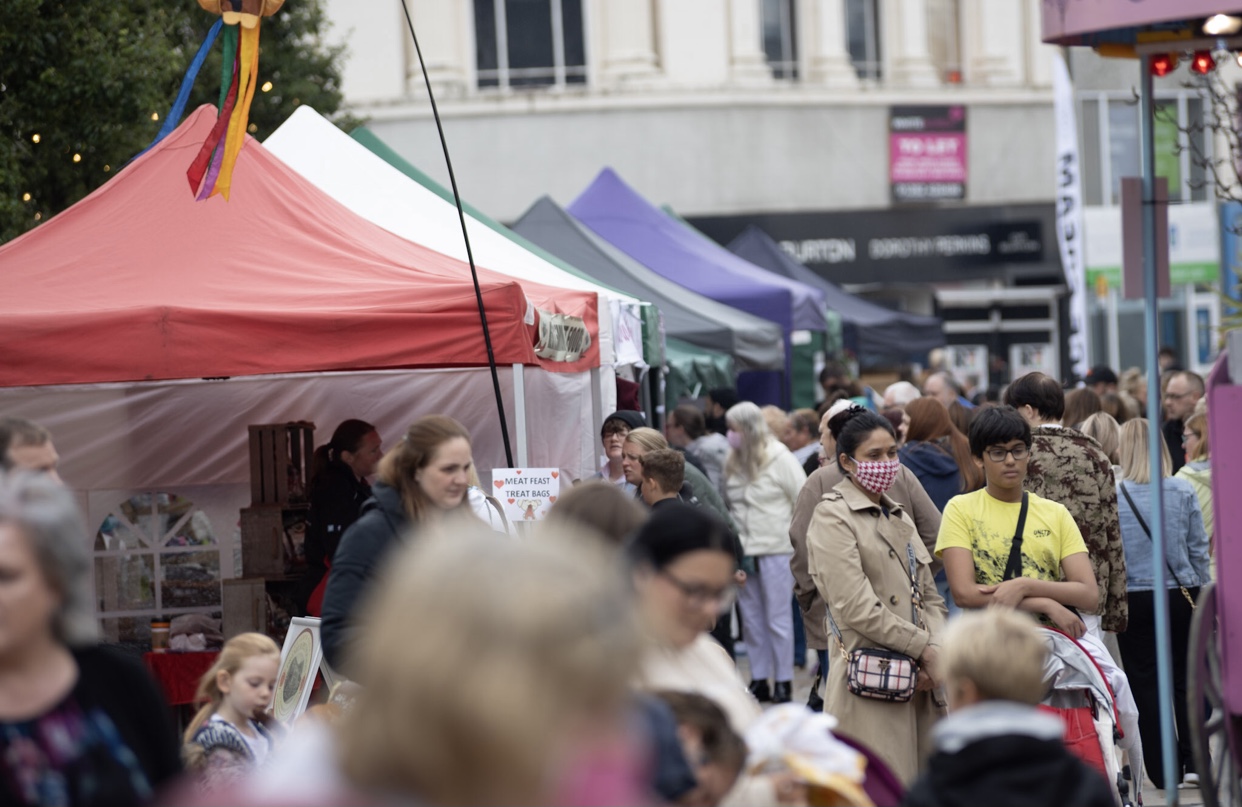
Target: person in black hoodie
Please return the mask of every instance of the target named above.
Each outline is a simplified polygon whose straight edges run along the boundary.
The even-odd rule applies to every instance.
[[[322,611],[321,638],[326,659],[337,670],[347,670],[347,655],[356,633],[355,610],[382,564],[411,527],[415,528],[456,511],[471,513],[466,498],[472,461],[470,435],[460,423],[446,416],[432,415],[420,418],[408,430],[401,442],[387,453],[379,463],[377,479],[357,521],[344,533],[329,571]]]
[[[381,457],[381,439],[374,426],[362,420],[350,419],[341,423],[333,433],[330,442],[317,448],[313,456],[308,489],[309,508],[305,547],[307,569],[301,588],[301,604],[313,616],[317,616],[322,592],[316,597],[314,593],[326,574],[343,534],[359,517],[363,503],[372,495],[368,478],[373,475]],[[307,608],[309,599],[315,607]]]
[[[951,713],[932,729],[935,750],[921,776],[914,782],[902,803],[907,807],[973,807],[977,805],[1005,805],[1009,807],[1109,807],[1115,803],[1107,778],[1073,755],[1063,744],[1064,725],[1059,718],[1036,708],[1045,691],[1043,671],[1047,649],[1032,620],[1008,609],[988,608],[963,614],[950,623],[939,658]]]

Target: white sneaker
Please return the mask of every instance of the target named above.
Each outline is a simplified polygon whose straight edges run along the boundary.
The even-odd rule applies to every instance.
[[[1185,787],[1198,787],[1200,780],[1200,775],[1193,772],[1189,772],[1184,775],[1182,785]]]

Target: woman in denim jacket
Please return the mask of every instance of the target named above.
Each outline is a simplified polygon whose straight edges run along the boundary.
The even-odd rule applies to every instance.
[[[1147,772],[1156,788],[1176,787],[1178,782],[1164,783],[1163,777],[1157,684],[1153,584],[1156,561],[1149,531],[1152,523],[1148,423],[1145,419],[1131,419],[1121,426],[1119,453],[1121,466],[1117,500],[1126,561],[1130,621],[1126,631],[1117,635],[1123,660],[1139,709],[1139,726]],[[1165,571],[1173,655],[1174,710],[1178,739],[1179,773],[1184,773],[1186,784],[1198,783],[1190,748],[1190,729],[1187,719],[1187,647],[1193,608],[1191,599],[1197,597],[1200,586],[1210,581],[1209,543],[1196,495],[1188,481],[1170,477],[1171,465],[1169,453],[1161,437]]]

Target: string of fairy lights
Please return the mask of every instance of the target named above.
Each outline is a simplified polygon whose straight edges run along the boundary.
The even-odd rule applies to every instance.
[[[81,151],[73,151],[69,159],[75,164],[82,164],[83,158]],[[30,135],[31,143],[37,146],[43,143],[42,133],[36,132]],[[274,88],[272,81],[265,81],[259,89],[264,93],[270,93]],[[21,197],[23,203],[29,204],[36,201],[30,192],[24,192]],[[152,112],[149,119],[153,122],[159,122],[161,117],[160,112]],[[257,125],[253,122],[246,128],[251,135],[258,131]],[[35,211],[32,218],[36,221],[41,221],[43,217],[42,211]],[[112,172],[112,165],[105,163],[102,167],[102,171],[106,174]],[[296,106],[298,99],[293,99]]]

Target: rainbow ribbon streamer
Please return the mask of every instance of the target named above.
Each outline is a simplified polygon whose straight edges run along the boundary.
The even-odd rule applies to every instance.
[[[241,26],[227,26],[224,31],[223,47],[224,51],[218,116],[214,126],[187,172],[187,177],[192,191],[200,201],[219,194],[227,201],[230,195],[233,170],[244,143],[250,110],[257,82],[258,72],[260,25],[252,28]]]

